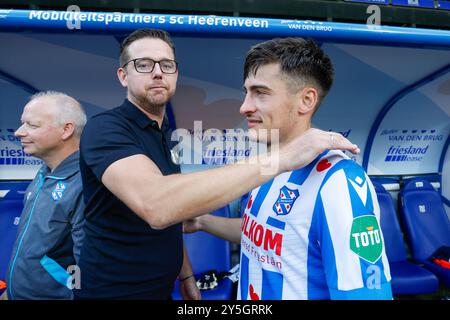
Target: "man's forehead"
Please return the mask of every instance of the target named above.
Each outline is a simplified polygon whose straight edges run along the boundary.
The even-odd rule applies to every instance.
[[[279,63],[269,63],[271,64],[266,64],[259,67],[255,73],[251,71],[245,80],[244,87],[248,88],[252,86],[268,86],[272,83],[280,78],[280,67]]]
[[[51,116],[55,111],[56,105],[56,101],[53,99],[49,97],[38,97],[26,104],[24,108],[23,114],[33,114],[33,116],[40,117]]]
[[[156,38],[143,38],[138,40],[137,40],[130,44],[128,48],[128,52],[131,58],[135,58],[146,57],[157,59],[165,58],[169,58],[173,59],[174,56],[172,48],[164,41],[160,39]]]

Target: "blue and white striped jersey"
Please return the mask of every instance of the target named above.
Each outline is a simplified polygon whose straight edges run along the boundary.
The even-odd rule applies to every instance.
[[[243,214],[241,246],[241,261],[238,299],[246,300],[313,299],[392,299],[390,270],[384,248],[384,242],[379,222],[379,207],[374,188],[364,170],[340,151],[328,151],[317,158],[310,165],[299,170],[284,173],[252,191]]]

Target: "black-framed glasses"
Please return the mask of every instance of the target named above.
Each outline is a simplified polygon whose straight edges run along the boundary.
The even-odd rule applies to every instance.
[[[155,65],[159,64],[160,68],[163,73],[169,74],[173,74],[177,72],[178,67],[178,63],[173,60],[165,59],[157,61],[149,58],[137,58],[129,61],[122,66],[123,69],[128,63],[133,62],[135,69],[138,73],[149,73],[153,72]]]

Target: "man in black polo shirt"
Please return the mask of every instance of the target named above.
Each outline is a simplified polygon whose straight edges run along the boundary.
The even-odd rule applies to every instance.
[[[178,70],[174,52],[174,46],[168,34],[160,30],[136,30],[124,40],[121,47],[120,66],[117,72],[121,84],[127,88],[127,98],[121,106],[95,116],[88,121],[81,140],[80,164],[86,204],[85,238],[79,264],[81,271],[81,290],[75,290],[75,298],[85,299],[169,299],[177,275],[182,279],[182,291],[184,298],[197,298],[199,294],[193,279],[189,262],[183,251],[181,221],[214,211],[279,174],[305,166],[326,149],[347,149],[357,153],[358,148],[340,135],[331,136],[329,132],[311,129],[279,150],[279,161],[276,170],[266,170],[271,164],[268,157],[258,157],[259,161],[249,161],[212,170],[181,175],[178,165],[172,163],[170,133],[165,112],[165,105],[175,92]],[[253,119],[256,123],[262,119]]]

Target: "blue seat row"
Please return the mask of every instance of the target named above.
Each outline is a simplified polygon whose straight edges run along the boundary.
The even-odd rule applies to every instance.
[[[407,260],[407,251],[394,204],[390,194],[384,188],[380,183],[373,182],[379,203],[380,209],[380,222],[384,237],[386,252],[389,262],[392,280],[392,289],[394,294],[403,295],[423,294],[436,292],[438,288],[438,280],[434,274],[422,267],[412,262]]]
[[[439,266],[429,260],[435,251],[443,246],[450,246],[450,223],[439,194],[427,180],[415,178],[408,181],[403,187],[399,195],[400,207],[398,216],[391,196],[380,183],[374,182],[375,189],[379,200],[381,227],[383,231],[387,256],[390,264],[393,293],[398,295],[407,294],[411,295],[433,293],[439,289],[439,281],[448,286],[448,278],[450,270]],[[408,259],[407,250],[405,239],[411,249],[412,259]],[[399,222],[398,217],[399,215],[401,224]]]
[[[450,269],[442,267],[430,261],[431,256],[441,247],[450,247],[450,222],[446,212],[440,195],[433,187],[430,182],[422,179],[412,179],[406,184],[400,193],[401,212],[406,231],[408,234],[408,239],[412,254],[415,260],[424,264],[426,268],[432,271],[446,287],[450,287]]]
[[[15,240],[20,217],[23,207],[23,200],[25,191],[30,182],[28,181],[18,182],[0,182],[0,189],[5,195],[0,198],[0,275],[0,281],[5,281],[5,277],[11,253]]]
[[[450,10],[450,0],[438,0],[436,4],[434,0],[343,0],[349,2],[360,2],[370,4],[379,5],[383,5],[404,6],[411,7],[426,8],[433,9],[438,8],[436,9]]]

